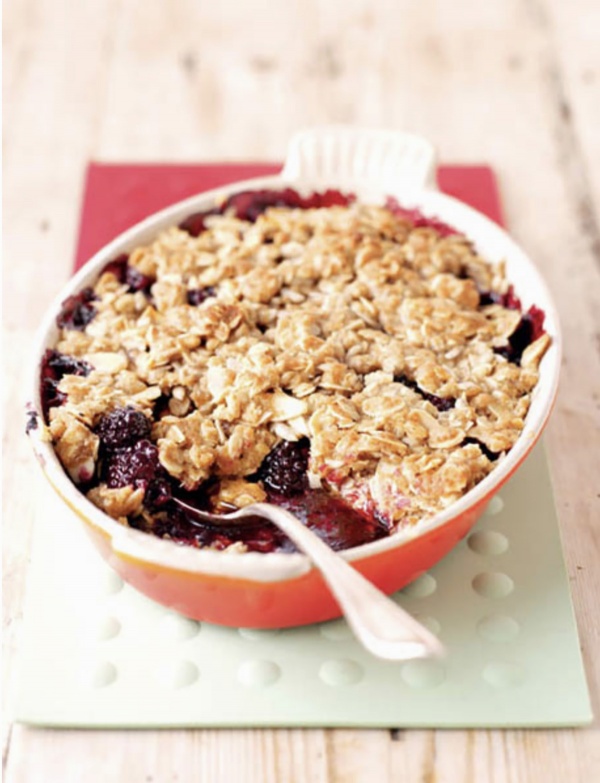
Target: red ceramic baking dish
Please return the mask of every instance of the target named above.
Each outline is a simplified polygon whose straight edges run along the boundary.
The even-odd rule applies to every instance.
[[[162,229],[176,225],[192,213],[210,209],[215,202],[239,191],[293,188],[302,194],[331,188],[353,193],[361,203],[382,203],[391,196],[407,209],[418,209],[424,216],[433,217],[465,234],[488,262],[506,260],[506,273],[525,309],[534,304],[545,312],[545,329],[553,341],[541,362],[539,382],[535,388],[523,431],[508,455],[476,486],[451,506],[418,524],[381,539],[343,551],[342,556],[387,594],[402,588],[445,556],[476,522],[490,500],[527,457],[548,420],[557,390],[562,342],[555,307],[540,273],[519,246],[496,224],[466,205],[438,191],[434,183],[434,151],[427,141],[408,134],[334,127],[304,131],[293,137],[283,171],[278,175],[238,182],[182,201],[152,216],[120,235],[95,255],[60,292],[43,321],[34,354],[29,393],[30,406],[41,417],[39,379],[41,358],[57,337],[56,317],[64,300],[94,282],[100,271],[111,260],[154,238]],[[341,613],[318,571],[302,553],[232,553],[186,547],[119,524],[86,499],[65,473],[52,446],[39,427],[29,432],[36,456],[49,481],[66,505],[79,517],[105,560],[129,583],[149,597],[192,618],[225,625],[263,628],[292,626],[327,620]]]

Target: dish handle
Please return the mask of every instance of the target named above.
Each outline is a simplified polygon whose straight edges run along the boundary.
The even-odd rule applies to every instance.
[[[390,193],[428,189],[436,189],[435,170],[435,148],[424,138],[404,132],[355,128],[350,126],[325,126],[300,131],[292,137],[282,175],[288,181],[302,181],[313,185],[347,187],[367,184]]]

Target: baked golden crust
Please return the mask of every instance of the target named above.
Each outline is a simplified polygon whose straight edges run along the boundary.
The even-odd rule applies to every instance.
[[[133,293],[110,272],[102,274],[94,287],[96,316],[82,331],[62,329],[55,349],[85,361],[95,369],[87,376],[65,375],[58,387],[67,396],[64,404],[50,410],[50,431],[62,462],[76,481],[82,464],[97,460],[98,444],[93,429],[103,413],[129,404],[151,417],[159,399],[169,407],[151,428],[162,466],[189,491],[211,477],[221,478],[220,501],[240,506],[264,496],[244,478],[252,475],[278,441],[310,438],[309,482],[330,488],[354,506],[387,520],[390,526],[414,523],[448,506],[486,476],[495,464],[489,454],[506,454],[522,431],[541,359],[551,340],[544,333],[525,350],[519,366],[496,352],[516,329],[523,314],[498,304],[481,305],[480,291],[506,292],[508,286],[502,264],[489,265],[462,234],[443,236],[431,227],[416,227],[387,208],[355,204],[316,209],[270,208],[252,224],[226,215],[206,218],[206,230],[196,238],[175,227],[162,232],[153,242],[130,253],[129,264],[154,280],[150,298],[141,291]],[[138,492],[119,492],[100,486],[90,492],[90,499],[115,518],[126,517],[142,503]],[[199,305],[189,305],[190,293],[201,290],[207,296]]]

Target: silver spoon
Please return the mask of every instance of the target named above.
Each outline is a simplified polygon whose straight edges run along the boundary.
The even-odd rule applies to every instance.
[[[292,514],[277,506],[265,503],[252,504],[231,513],[215,514],[200,510],[177,498],[173,498],[177,505],[188,514],[212,525],[225,527],[242,523],[247,519],[258,516],[267,519],[288,536],[301,551],[308,556],[321,572],[352,630],[364,647],[377,657],[392,660],[404,660],[444,654],[444,649],[438,639],[397,604],[380,591]]]

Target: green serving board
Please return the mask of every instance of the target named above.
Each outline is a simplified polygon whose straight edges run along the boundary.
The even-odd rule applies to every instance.
[[[492,502],[473,532],[440,563],[394,598],[440,636],[449,653],[443,661],[384,662],[374,659],[355,642],[344,620],[279,631],[229,629],[191,621],[150,601],[120,580],[97,555],[77,520],[41,483],[22,640],[16,715],[21,722],[61,727],[231,727],[235,726],[482,727],[566,726],[587,723],[592,717],[563,559],[549,475],[543,448],[539,445],[519,472]]]

